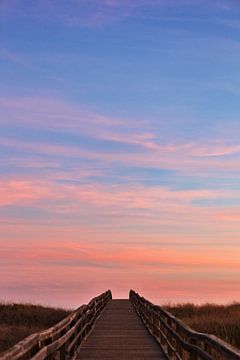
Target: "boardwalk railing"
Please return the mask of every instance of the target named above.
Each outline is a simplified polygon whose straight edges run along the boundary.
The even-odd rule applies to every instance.
[[[140,296],[132,290],[130,292],[130,299],[136,311],[152,335],[154,336],[161,346],[167,358],[173,360],[240,360],[240,352],[215,336],[196,332],[178,319],[162,308],[153,304],[144,298]]]
[[[17,344],[1,357],[0,360],[66,360],[73,359],[83,341],[92,329],[97,319],[111,298],[112,298],[111,291],[107,291],[91,300],[88,305],[84,305],[73,312],[59,323],[47,330],[31,335]]]

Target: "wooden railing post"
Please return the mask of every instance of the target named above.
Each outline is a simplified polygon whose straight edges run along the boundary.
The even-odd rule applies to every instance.
[[[130,292],[130,299],[139,315],[148,329],[154,336],[159,343],[166,355],[168,359],[186,360],[240,360],[240,351],[223,342],[223,341],[213,336],[196,332],[159,306],[155,306],[132,290]]]
[[[60,352],[60,360],[66,360],[66,348],[65,343],[60,349],[59,354]]]
[[[196,351],[192,352],[190,354],[190,360],[198,360],[198,352]]]
[[[111,296],[111,292],[108,291],[90,301],[88,305],[84,305],[77,309],[56,325],[49,329],[39,333],[31,335],[16,345],[2,356],[0,360],[30,360],[36,357],[38,360],[68,360],[72,359],[85,337],[88,335],[95,323],[96,319],[107,304]]]

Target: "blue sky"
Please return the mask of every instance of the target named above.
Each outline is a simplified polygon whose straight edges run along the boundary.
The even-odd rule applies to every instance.
[[[228,301],[239,296],[238,282],[240,273],[239,253],[240,217],[240,117],[240,71],[240,10],[238,1],[224,0],[209,1],[123,0],[59,0],[2,0],[0,4],[1,67],[0,98],[0,230],[3,254],[7,260],[0,267],[6,275],[1,279],[4,299],[29,300],[71,306],[75,306],[108,287],[112,288],[116,295],[125,297],[132,283],[147,296],[156,301]],[[77,273],[76,281],[68,283],[69,277]],[[76,289],[80,283],[84,290],[80,296]],[[15,272],[22,273],[16,284]],[[199,282],[198,290],[193,290],[197,278]],[[66,287],[70,290],[71,296],[65,296]],[[48,277],[45,264],[52,275]]]

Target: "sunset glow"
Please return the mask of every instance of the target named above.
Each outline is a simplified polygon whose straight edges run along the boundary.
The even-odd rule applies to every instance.
[[[115,298],[127,298],[130,287],[157,303],[192,301],[224,303],[240,299],[240,259],[240,69],[240,8],[237,0],[204,1],[186,0],[58,0],[1,0],[0,5],[1,37],[0,128],[0,301],[23,301],[72,307],[88,302],[92,297],[110,288]]]

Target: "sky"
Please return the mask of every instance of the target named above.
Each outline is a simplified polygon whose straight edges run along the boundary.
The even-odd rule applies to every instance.
[[[71,308],[79,306],[107,289],[111,289],[114,298],[127,298],[131,288],[156,303],[201,302],[227,303],[239,299],[240,261],[240,8],[238,0],[0,0],[0,284],[0,298],[4,301],[31,302]]]

